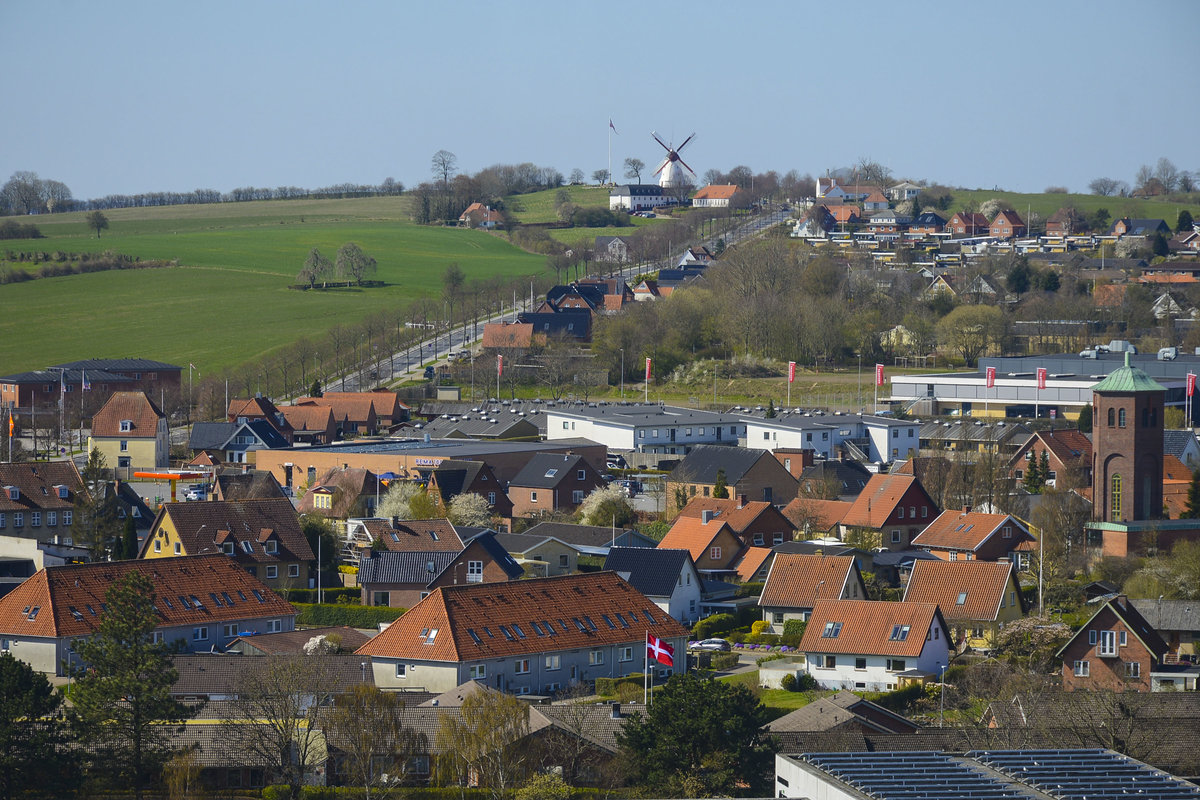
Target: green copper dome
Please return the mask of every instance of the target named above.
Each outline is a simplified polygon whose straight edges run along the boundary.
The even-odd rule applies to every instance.
[[[1097,393],[1108,393],[1165,392],[1165,387],[1155,381],[1144,371],[1130,364],[1130,352],[1125,352],[1125,366],[1116,369],[1093,387],[1093,391]]]

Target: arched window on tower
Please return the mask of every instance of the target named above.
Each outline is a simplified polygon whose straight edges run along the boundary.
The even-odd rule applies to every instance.
[[[1115,409],[1110,407],[1107,414],[1107,423],[1108,427],[1115,427]]]
[[[1120,517],[1121,512],[1122,494],[1122,479],[1120,474],[1113,474],[1111,480],[1110,502],[1111,510],[1111,516],[1114,520]]]
[[[1126,409],[1122,408],[1118,410],[1118,427],[1122,428],[1126,427]]]

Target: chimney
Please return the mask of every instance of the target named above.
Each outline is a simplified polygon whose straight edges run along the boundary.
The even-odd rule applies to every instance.
[[[712,509],[705,509],[701,511],[701,520],[703,525],[707,525],[712,520],[714,515]]]
[[[621,719],[622,717],[621,704],[618,702],[613,702],[611,705],[611,719]]]
[[[963,505],[963,512],[966,513],[970,513],[971,511],[971,506],[968,502]]]
[[[744,507],[747,501],[745,494],[737,494],[737,508],[740,509]]]
[[[400,520],[396,515],[391,518],[391,524],[393,528],[398,528]]]

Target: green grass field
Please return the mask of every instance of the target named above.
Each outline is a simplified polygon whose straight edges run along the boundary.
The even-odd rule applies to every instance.
[[[1061,208],[1070,205],[1089,215],[1101,208],[1106,208],[1113,220],[1122,217],[1145,218],[1161,218],[1174,230],[1180,210],[1187,208],[1194,216],[1200,214],[1200,203],[1183,204],[1162,200],[1137,198],[1105,197],[1089,194],[1025,194],[1012,192],[979,190],[953,190],[954,203],[944,215],[948,216],[972,202],[976,208],[990,199],[996,198],[1008,201],[1024,220],[1031,210],[1046,219]]]
[[[111,227],[98,239],[87,230],[81,213],[38,217],[35,221],[46,239],[0,241],[0,250],[35,252],[117,252],[149,259],[178,260],[176,268],[95,273],[0,286],[0,375],[27,370],[74,358],[140,356],[181,364],[194,363],[204,372],[238,364],[306,336],[316,339],[336,323],[351,321],[380,309],[397,308],[422,295],[438,295],[445,267],[456,261],[469,280],[495,276],[541,274],[545,257],[528,254],[508,244],[502,237],[462,229],[416,226],[407,220],[406,200],[400,198],[276,201],[106,211]],[[288,289],[312,246],[332,259],[339,245],[352,240],[379,261],[377,279],[388,284],[381,288],[302,292]]]
[[[559,189],[549,189],[543,191],[506,197],[505,202],[519,221],[523,223],[543,223],[558,221],[555,205]],[[609,200],[609,188],[602,186],[575,185],[563,187],[570,195],[572,203],[580,206],[608,208]]]

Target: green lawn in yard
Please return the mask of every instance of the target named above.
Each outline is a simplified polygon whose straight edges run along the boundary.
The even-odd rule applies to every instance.
[[[821,693],[795,692],[773,689],[764,689],[760,691],[760,700],[763,705],[774,712],[773,718],[809,704],[819,696],[831,694],[830,692]],[[724,682],[740,684],[753,690],[758,686],[759,670],[753,670],[718,678]]]
[[[485,277],[542,274],[545,257],[524,253],[499,236],[462,229],[413,225],[407,218],[407,200],[398,197],[341,200],[270,201],[107,211],[110,227],[99,240],[85,228],[82,212],[33,218],[46,239],[0,241],[0,252],[116,252],[148,259],[177,260],[179,267],[75,275],[0,286],[0,375],[77,358],[139,356],[180,364],[194,363],[203,373],[241,363],[306,336],[318,340],[333,324],[351,322],[376,310],[397,308],[422,295],[440,296],[442,274],[450,263],[457,262],[469,281]],[[312,246],[333,260],[340,245],[353,240],[378,261],[378,278],[386,287],[303,292],[288,289]],[[33,272],[33,264],[15,265]]]

